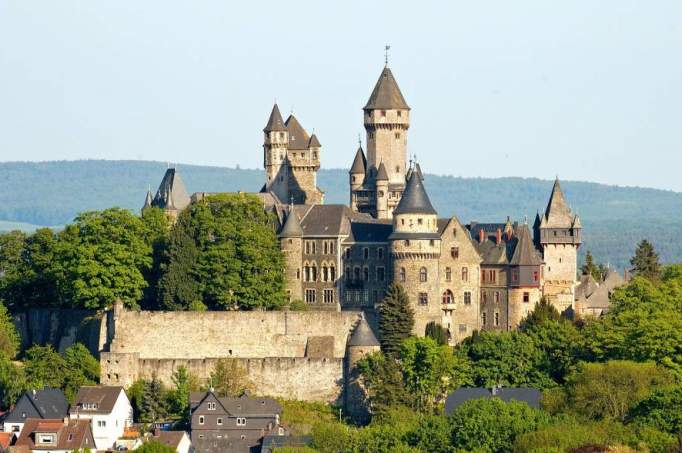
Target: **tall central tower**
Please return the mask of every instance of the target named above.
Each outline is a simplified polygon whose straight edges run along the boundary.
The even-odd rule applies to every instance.
[[[390,219],[394,210],[400,201],[406,184],[407,137],[410,110],[389,67],[385,66],[381,73],[367,102],[363,109],[363,119],[366,132],[366,144],[367,152],[366,159],[360,148],[350,172],[351,207],[355,210],[368,213],[377,218]]]

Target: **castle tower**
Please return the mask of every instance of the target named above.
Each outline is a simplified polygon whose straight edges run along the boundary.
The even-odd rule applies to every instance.
[[[287,164],[289,168],[288,196],[293,199],[295,204],[321,204],[323,200],[323,193],[317,186],[317,172],[320,167],[321,144],[314,134],[310,137],[293,114],[288,117],[285,123],[288,133],[288,139]]]
[[[369,421],[369,410],[367,399],[367,393],[361,382],[357,364],[362,358],[370,354],[380,351],[380,344],[363,315],[360,321],[355,328],[350,337],[347,343],[346,364],[346,385],[344,391],[344,397],[346,410],[353,418],[357,422],[361,423]]]
[[[148,190],[147,193],[144,204],[141,210],[141,212],[143,212],[147,209],[152,207],[152,203],[153,199],[152,195],[151,190]]]
[[[357,211],[357,200],[355,195],[356,191],[362,187],[366,171],[366,160],[364,152],[360,144],[357,151],[349,173],[350,199],[350,205],[352,209]]]
[[[149,202],[151,206],[161,208],[165,213],[167,217],[171,222],[175,222],[180,212],[190,205],[191,200],[178,171],[174,168],[168,168],[153,199]],[[145,207],[151,195],[148,191]]]
[[[393,281],[404,287],[415,312],[415,321],[414,334],[424,336],[426,324],[431,321],[441,322],[441,311],[439,297],[439,260],[441,253],[441,242],[437,224],[437,214],[430,201],[424,187],[420,171],[416,170],[411,172],[400,202],[393,212],[393,231],[389,238],[393,270]]]
[[[286,220],[278,236],[280,243],[280,248],[283,253],[285,262],[285,273],[286,289],[290,300],[302,300],[301,270],[303,249],[302,242],[303,231],[298,218],[295,212],[293,205],[290,205]]]
[[[527,316],[541,299],[540,280],[541,270],[543,262],[535,247],[527,223],[516,227],[516,243],[513,255],[510,261],[510,266],[508,302],[508,328],[514,329],[519,325],[521,320]],[[510,242],[514,234],[514,230],[510,224],[509,228],[505,228],[506,242]]]
[[[381,162],[375,178],[376,190],[376,217],[380,219],[385,219],[390,218],[390,214],[388,208],[389,184],[389,176],[385,164]]]
[[[264,134],[264,165],[266,176],[265,191],[272,191],[279,199],[285,203],[289,201],[289,191],[288,187],[289,179],[289,175],[287,161],[287,151],[289,140],[289,132],[283,120],[277,104],[274,105],[268,121],[263,130]]]
[[[577,275],[577,254],[581,241],[581,225],[579,217],[572,213],[566,202],[557,177],[544,215],[540,218],[540,224],[536,227],[543,254],[544,264],[543,280],[544,278],[543,294],[559,311],[563,311],[572,306],[574,299],[574,291]]]

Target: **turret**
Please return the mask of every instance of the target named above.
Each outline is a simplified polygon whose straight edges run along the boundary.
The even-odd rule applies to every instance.
[[[289,170],[288,196],[293,197],[295,204],[319,204],[323,202],[323,193],[317,186],[316,176],[320,167],[321,145],[315,134],[310,136],[293,114],[287,118],[284,124],[288,131],[288,142],[287,163]]]
[[[389,177],[385,166],[383,162],[381,162],[375,179],[376,191],[376,206],[377,218],[382,219],[386,219],[391,217],[390,213],[388,210],[389,182]]]
[[[190,204],[191,200],[178,171],[174,168],[168,168],[154,197],[151,202],[151,206],[163,209],[170,221],[174,222],[181,211],[185,209]]]
[[[354,329],[349,338],[347,343],[346,364],[345,374],[346,378],[346,382],[344,395],[346,410],[356,422],[363,423],[369,421],[369,408],[366,391],[361,381],[359,372],[357,368],[357,363],[364,357],[370,354],[380,351],[380,344],[371,328],[365,318],[363,314],[359,322]]]
[[[438,262],[441,252],[441,242],[437,224],[437,213],[431,203],[424,187],[420,172],[414,170],[407,182],[402,198],[393,212],[393,232],[389,237],[393,267],[393,280],[404,286],[415,312],[415,323],[414,334],[424,335],[426,324],[431,321],[440,322],[441,315],[439,300],[439,269]]]
[[[285,263],[285,279],[287,287],[287,293],[291,301],[296,300],[302,300],[301,270],[303,249],[302,242],[303,231],[293,205],[290,205],[285,222],[278,235],[281,251],[283,252]]]
[[[516,227],[516,237],[513,254],[510,260],[508,304],[508,326],[515,329],[522,319],[526,317],[541,299],[541,270],[543,262],[533,242],[527,223]],[[510,242],[509,235],[506,242]]]
[[[288,167],[286,163],[289,138],[289,132],[283,120],[277,104],[274,105],[267,123],[263,130],[264,134],[264,166],[266,174],[266,190],[271,191],[281,200],[286,202],[288,198]]]
[[[141,210],[143,212],[147,209],[152,207],[152,203],[153,199],[152,194],[150,189],[148,189],[145,200],[144,204]]]

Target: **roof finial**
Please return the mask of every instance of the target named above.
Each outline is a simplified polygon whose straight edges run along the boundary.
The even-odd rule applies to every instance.
[[[358,133],[358,142],[360,148],[362,144],[361,137],[361,133]]]
[[[387,68],[388,64],[389,56],[390,45],[386,44],[388,45],[385,45],[385,65]]]
[[[293,209],[294,203],[294,197],[292,194],[290,197],[290,207],[292,207]]]

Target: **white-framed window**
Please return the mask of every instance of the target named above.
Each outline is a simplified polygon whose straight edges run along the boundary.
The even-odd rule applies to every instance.
[[[333,303],[334,301],[334,290],[332,289],[324,289],[323,292],[323,299],[324,303]]]
[[[208,410],[215,410],[216,408],[216,403],[214,402],[208,402]]]
[[[378,249],[377,247],[377,258],[381,260],[384,256],[384,251],[383,247],[379,247]]]
[[[199,424],[202,425],[204,424],[204,416],[200,416],[199,419]]]
[[[470,305],[471,303],[471,292],[469,291],[465,291],[464,294],[464,304],[466,305]]]
[[[420,282],[427,282],[428,278],[428,275],[426,267],[422,267],[420,270],[419,274],[420,278]]]
[[[106,427],[106,421],[104,420],[98,420],[97,422],[97,426],[100,428],[102,428]]]
[[[221,417],[217,418],[217,425],[219,425],[219,426],[223,425],[223,418],[219,418]]]
[[[418,295],[418,303],[423,306],[428,305],[428,294],[425,292],[420,292]]]
[[[315,303],[316,301],[316,290],[314,289],[306,289],[305,292],[305,301],[308,303]]]
[[[245,426],[246,424],[246,418],[242,417],[237,417],[236,421],[236,425],[239,426]]]
[[[452,280],[452,271],[450,267],[446,267],[445,272],[445,279],[448,283],[449,282]]]

